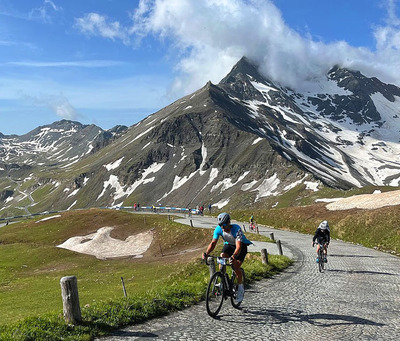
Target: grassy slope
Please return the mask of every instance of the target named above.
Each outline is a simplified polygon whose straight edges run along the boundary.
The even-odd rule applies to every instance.
[[[126,286],[128,292],[135,293],[156,285],[174,266],[174,262],[182,262],[181,258],[171,259],[167,255],[178,252],[190,242],[191,246],[199,247],[206,244],[206,231],[198,229],[192,230],[188,227],[168,221],[165,216],[147,217],[145,224],[143,216],[107,210],[90,210],[89,213],[75,212],[64,213],[62,217],[36,223],[40,218],[0,228],[0,297],[1,305],[0,309],[1,323],[11,322],[27,315],[27,311],[32,315],[62,308],[59,283],[61,276],[76,275],[78,279],[81,303],[85,305],[104,298],[116,298],[122,295],[121,277],[124,277]],[[77,253],[54,247],[72,236],[89,234],[104,226],[115,226],[114,236],[123,239],[132,234],[155,227],[155,241],[144,260],[120,259],[101,261],[92,256]],[[179,236],[174,241],[170,240],[173,236]],[[164,257],[159,257],[162,249]],[[30,292],[29,297],[23,294]]]
[[[117,211],[93,209],[85,211],[75,211],[62,213],[62,217],[41,221],[42,217],[11,225],[0,228],[0,324],[9,326],[0,328],[0,339],[9,339],[11,334],[17,339],[40,339],[50,328],[53,334],[48,338],[55,339],[61,335],[76,335],[76,330],[68,331],[59,315],[62,310],[60,279],[64,276],[77,275],[80,301],[86,324],[77,332],[82,334],[83,339],[100,334],[109,329],[146,318],[163,314],[170,310],[179,309],[203,298],[208,271],[205,265],[198,262],[200,253],[210,241],[211,233],[210,229],[198,229],[168,221],[167,216],[151,215],[146,216]],[[121,259],[99,260],[92,256],[80,254],[54,247],[72,236],[89,234],[104,226],[115,226],[111,236],[124,240],[127,236],[153,228],[155,238],[151,246],[142,259],[133,259],[129,257]],[[250,255],[245,268],[251,280],[261,276],[267,276],[288,266],[291,262],[285,257],[272,257],[270,266],[263,266],[258,256]],[[129,298],[124,300],[121,282],[123,276]],[[156,296],[169,308],[156,306],[153,300]],[[182,254],[186,249],[195,249],[195,251]]]
[[[278,228],[294,230],[305,233],[313,234],[316,228],[322,220],[328,220],[330,225],[332,237],[342,240],[361,244],[368,247],[376,247],[382,250],[395,252],[400,255],[400,229],[399,225],[400,217],[400,206],[395,206],[385,207],[373,210],[367,210],[355,209],[339,211],[330,211],[325,208],[325,204],[317,204],[301,207],[292,207],[251,211],[259,224],[264,224]],[[250,215],[250,211],[238,211],[233,215],[235,219],[246,221]]]

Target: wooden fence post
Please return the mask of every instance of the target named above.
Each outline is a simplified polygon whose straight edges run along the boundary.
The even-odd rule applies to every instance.
[[[278,249],[279,255],[283,255],[282,247],[281,245],[281,241],[279,240],[277,240],[276,243],[278,247]]]
[[[210,279],[215,272],[216,272],[216,268],[214,260],[212,257],[208,257],[207,260],[207,262],[209,266],[209,269]]]
[[[275,240],[274,237],[274,233],[270,233],[270,238],[271,240]]]
[[[67,276],[61,278],[60,282],[62,294],[63,304],[63,314],[65,322],[69,324],[76,324],[82,321],[80,308],[79,301],[78,289],[77,284],[77,280],[76,276]]]
[[[124,297],[127,297],[127,294],[125,286],[123,277],[121,277],[121,280],[123,289]]]
[[[262,261],[263,264],[268,264],[268,256],[267,249],[263,248],[265,249],[261,249],[261,253]]]

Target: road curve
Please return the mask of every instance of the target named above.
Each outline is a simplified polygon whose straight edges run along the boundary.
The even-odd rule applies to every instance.
[[[360,246],[333,240],[330,245],[327,269],[323,274],[319,273],[315,261],[315,248],[311,247],[312,236],[267,228],[260,228],[260,233],[268,235],[271,231],[290,251],[296,261],[288,270],[270,279],[255,283],[246,292],[241,311],[231,308],[229,301],[224,302],[219,319],[213,319],[207,315],[204,302],[188,309],[121,330],[113,336],[100,339],[104,341],[139,340],[277,340],[364,340],[400,340],[400,258]],[[207,218],[193,218],[193,222],[201,219],[201,225],[207,225]],[[209,220],[210,228],[214,223],[215,219]]]

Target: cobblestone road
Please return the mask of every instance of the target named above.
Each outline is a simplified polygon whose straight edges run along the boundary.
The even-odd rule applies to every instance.
[[[333,240],[330,245],[327,269],[324,273],[319,273],[315,261],[315,248],[311,247],[312,236],[260,227],[260,233],[268,235],[273,231],[276,239],[281,239],[285,251],[289,248],[296,263],[283,273],[271,279],[260,281],[247,290],[241,311],[231,308],[229,301],[224,302],[219,318],[213,319],[207,315],[204,302],[188,309],[119,331],[115,336],[101,339],[102,341],[135,340],[303,340],[400,340],[400,258],[360,246]]]

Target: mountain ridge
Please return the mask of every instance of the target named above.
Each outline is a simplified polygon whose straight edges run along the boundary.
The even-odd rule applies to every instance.
[[[324,79],[314,82],[307,92],[300,93],[273,82],[258,72],[257,66],[244,56],[218,84],[208,83],[198,90],[174,102],[130,127],[118,126],[107,132],[93,125],[82,125],[78,122],[58,121],[49,126],[39,127],[22,137],[0,135],[0,196],[0,214],[8,209],[16,210],[24,196],[18,192],[23,186],[25,195],[37,193],[40,187],[44,193],[43,198],[34,198],[34,205],[24,208],[29,211],[125,205],[135,202],[176,205],[186,207],[212,202],[217,207],[249,205],[267,200],[272,206],[275,199],[295,188],[310,192],[326,186],[344,190],[366,186],[399,186],[400,176],[400,122],[399,113],[400,89],[394,85],[384,84],[376,78],[367,78],[359,72],[333,66]],[[33,148],[25,151],[20,148],[29,141]],[[32,168],[23,170],[22,164]]]

